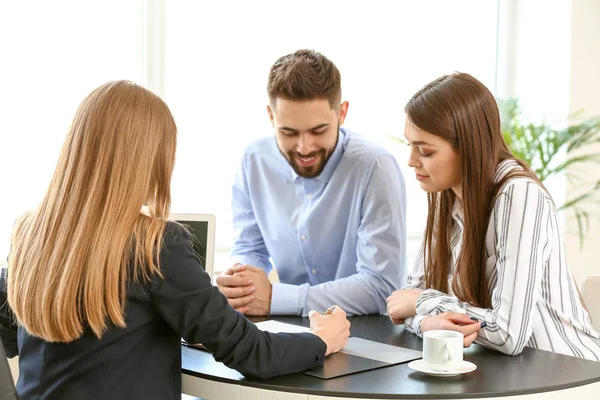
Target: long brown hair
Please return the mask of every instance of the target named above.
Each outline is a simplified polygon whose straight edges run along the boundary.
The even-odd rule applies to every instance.
[[[127,81],[114,81],[101,86],[89,94],[79,107],[65,140],[55,172],[46,193],[38,207],[18,221],[14,229],[8,267],[8,302],[18,321],[29,333],[50,342],[70,342],[80,337],[87,325],[99,339],[111,324],[125,327],[124,307],[127,279],[147,280],[154,274],[160,274],[159,253],[170,206],[170,181],[174,166],[176,143],[176,126],[168,107],[160,98],[144,88]],[[146,214],[140,213],[143,205],[149,206]]]
[[[541,183],[525,162],[515,158],[505,143],[501,131],[498,106],[491,92],[480,82],[470,75],[462,72],[443,76],[424,86],[407,103],[405,111],[410,122],[419,129],[447,140],[458,153],[461,164],[462,196],[464,215],[464,228],[461,252],[457,261],[451,288],[459,299],[484,308],[491,308],[491,298],[485,272],[486,259],[485,238],[494,202],[498,191],[510,178],[527,177]],[[451,188],[441,192],[428,194],[428,213],[424,244],[424,258],[426,286],[448,293],[448,278],[451,268],[450,234],[453,220],[451,215],[457,197]],[[494,180],[498,164],[507,159],[516,161],[522,168],[513,170],[495,184]]]

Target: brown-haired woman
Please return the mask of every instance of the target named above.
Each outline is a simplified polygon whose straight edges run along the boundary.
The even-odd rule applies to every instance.
[[[17,389],[22,398],[178,399],[181,395],[181,360],[180,337],[191,343],[203,343],[218,360],[248,376],[267,377],[299,371],[322,363],[324,356],[343,347],[349,335],[349,324],[340,308],[327,317],[314,312],[311,318],[312,334],[272,334],[263,332],[229,306],[227,300],[210,281],[193,249],[188,232],[174,222],[167,222],[170,206],[170,184],[176,153],[176,126],[170,111],[161,99],[146,89],[126,81],[114,81],[95,89],[79,107],[65,141],[54,176],[40,205],[16,223],[7,268],[0,271],[0,334],[8,357],[19,355],[20,372]]]
[[[483,84],[468,74],[457,73],[444,76],[426,85],[411,98],[405,107],[406,115],[405,135],[411,148],[409,164],[414,170],[422,189],[428,193],[428,215],[422,252],[415,272],[409,275],[406,289],[395,291],[388,299],[388,314],[394,323],[405,322],[406,328],[417,334],[434,329],[449,329],[463,332],[465,347],[474,341],[507,354],[518,354],[527,346],[593,360],[600,360],[600,336],[591,326],[590,317],[583,305],[573,277],[566,264],[556,209],[549,194],[529,167],[511,153],[502,137],[498,107],[492,94]]]

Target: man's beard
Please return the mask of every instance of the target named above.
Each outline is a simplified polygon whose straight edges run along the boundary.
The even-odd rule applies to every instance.
[[[334,146],[329,152],[325,149],[321,148],[306,155],[302,155],[293,149],[289,151],[285,154],[279,149],[297,175],[306,178],[314,178],[320,175],[324,169],[336,148],[339,140],[339,125],[336,134],[336,141]],[[319,161],[315,164],[310,166],[302,166],[297,159],[299,156],[304,158],[319,157]]]

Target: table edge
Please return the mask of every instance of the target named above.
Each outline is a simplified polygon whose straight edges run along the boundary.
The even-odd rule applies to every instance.
[[[497,392],[485,392],[461,394],[452,393],[438,394],[384,394],[366,393],[325,391],[313,389],[307,389],[269,384],[254,380],[240,379],[239,380],[211,375],[182,368],[182,373],[190,376],[223,383],[244,386],[271,391],[313,395],[328,397],[357,398],[361,398],[370,399],[374,398],[383,399],[440,399],[442,396],[447,399],[489,398],[498,397],[508,397],[552,392],[580,387],[595,383],[600,381],[600,377],[591,378],[573,383],[553,385],[544,387],[539,390],[533,389]]]

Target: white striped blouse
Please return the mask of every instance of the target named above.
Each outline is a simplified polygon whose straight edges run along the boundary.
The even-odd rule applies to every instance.
[[[462,248],[463,214],[462,209],[458,201],[453,211],[453,231],[451,236],[452,270],[449,276],[449,295],[433,289],[424,290],[417,302],[417,315],[405,321],[405,325],[408,330],[420,335],[420,324],[423,318],[448,311],[464,313],[488,324],[481,329],[475,342],[510,355],[519,354],[526,346],[592,360],[600,361],[600,335],[592,328],[589,314],[583,307],[571,272],[567,266],[555,207],[547,192],[530,178],[515,178],[509,180],[501,189],[493,209],[486,236],[486,274],[491,292],[492,309],[479,308],[462,301],[452,295],[451,282],[456,262]],[[422,250],[415,271],[409,275],[406,288],[425,288]],[[510,170],[521,167],[514,161],[508,160],[499,164],[495,179],[497,183]]]

